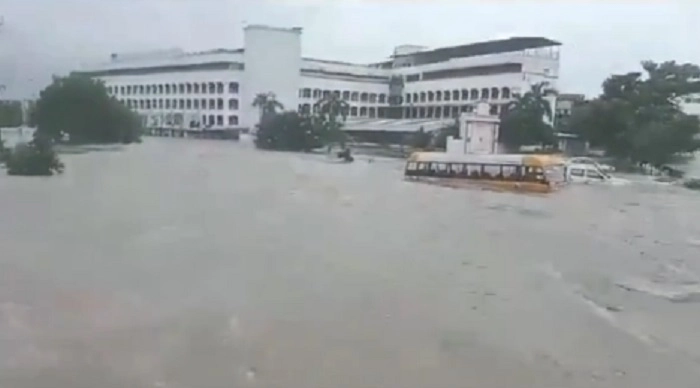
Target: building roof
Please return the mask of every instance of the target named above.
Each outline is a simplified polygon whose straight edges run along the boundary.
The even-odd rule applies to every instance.
[[[407,57],[411,56],[415,58],[417,64],[423,64],[440,62],[453,58],[467,57],[518,51],[528,49],[555,46],[561,46],[560,42],[541,37],[514,37],[506,39],[495,40],[441,48],[409,54],[397,56],[395,57]]]
[[[417,132],[421,127],[426,132],[434,131],[454,124],[455,118],[446,118],[444,119],[348,119],[343,128],[344,131],[369,131],[404,132]]]

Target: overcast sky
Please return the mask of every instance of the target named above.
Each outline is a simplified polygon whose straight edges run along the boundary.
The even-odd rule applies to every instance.
[[[0,15],[4,16],[4,25],[0,27],[0,84],[6,84],[5,96],[30,93],[47,84],[51,74],[65,72],[86,62],[105,60],[110,53],[176,47],[188,50],[242,46],[242,24],[248,23],[303,27],[303,51],[305,56],[357,62],[372,62],[384,59],[400,44],[416,44],[434,47],[446,46],[517,35],[544,36],[562,42],[560,90],[564,92],[581,92],[591,95],[597,94],[602,80],[611,73],[638,69],[639,60],[650,59],[700,63],[700,46],[698,39],[700,28],[700,1],[564,1],[515,1],[499,0],[487,2],[424,0],[77,0],[0,0]]]

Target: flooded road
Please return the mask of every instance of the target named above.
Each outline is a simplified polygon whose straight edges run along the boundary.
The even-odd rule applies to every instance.
[[[457,190],[403,182],[400,161],[361,159],[349,165],[328,163],[318,156],[257,151],[240,143],[148,138],[143,144],[116,150],[63,156],[67,173],[51,179],[0,177],[0,386],[16,388],[207,387],[354,387],[476,387],[698,387],[700,371],[700,195],[679,187],[636,183],[625,187],[575,187],[550,197],[542,197]]]

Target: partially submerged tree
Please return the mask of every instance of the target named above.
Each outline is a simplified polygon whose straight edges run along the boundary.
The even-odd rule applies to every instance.
[[[531,86],[531,89],[517,98],[507,106],[501,116],[499,135],[499,141],[507,146],[511,148],[518,148],[523,145],[549,145],[554,144],[554,132],[552,127],[549,123],[552,119],[552,108],[549,102],[546,98],[548,91],[544,83],[539,83]]]
[[[101,82],[82,75],[71,75],[67,77],[56,77],[51,84],[42,91],[33,114],[37,127],[37,133],[42,136],[59,141],[63,140],[64,135],[68,135],[72,143],[131,143],[139,140],[141,132],[141,121],[137,114],[129,109],[114,98],[109,97],[104,86]]]
[[[41,176],[49,176],[54,174],[63,172],[64,166],[51,146],[51,140],[38,134],[31,142],[23,144],[19,144],[13,149],[6,152],[5,161],[8,175]]]
[[[690,64],[678,64],[672,61],[659,64],[650,61],[646,61],[641,63],[646,75],[638,72],[610,76],[603,84],[603,93],[597,98],[575,109],[569,120],[571,130],[589,140],[591,145],[604,148],[608,155],[632,162],[647,162],[658,166],[668,162],[677,154],[692,152],[700,148],[700,141],[697,137],[700,132],[700,124],[695,116],[685,115],[679,105],[680,98],[686,95],[700,92],[700,67]]]
[[[290,111],[266,116],[260,126],[256,136],[255,143],[258,148],[265,149],[292,151],[309,151],[315,148],[322,146],[322,140],[320,135],[314,126],[312,117],[305,115],[299,115],[297,112]]]
[[[342,130],[343,123],[346,121],[349,109],[349,104],[334,93],[332,93],[316,102],[317,110],[315,122],[315,126],[320,126],[319,130],[324,135],[324,141],[328,144],[338,143],[343,148],[347,140],[347,136]]]
[[[276,99],[276,95],[272,92],[266,93],[258,93],[255,97],[251,105],[259,109],[259,116],[260,122],[261,124],[266,115],[272,115],[276,114],[278,110],[280,111],[284,109],[284,105]]]

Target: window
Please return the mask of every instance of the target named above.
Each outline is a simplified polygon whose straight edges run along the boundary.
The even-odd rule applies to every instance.
[[[492,88],[491,91],[491,97],[494,99],[498,99],[499,97],[499,92],[500,92],[499,88]]]
[[[218,82],[216,85],[216,92],[219,94],[223,94],[224,92],[224,86],[223,82]],[[223,122],[223,117],[222,119],[222,124]]]
[[[192,109],[192,101],[191,99],[187,99],[186,102],[186,109]]]
[[[503,99],[509,99],[511,94],[510,89],[507,87],[503,87],[501,91],[501,95]]]
[[[461,100],[468,100],[469,98],[469,90],[465,89],[462,89],[461,92]]]
[[[239,105],[238,104],[238,100],[236,99],[229,99],[228,106],[229,110],[237,110]]]
[[[406,93],[405,98],[406,103],[411,103],[411,94],[407,94]]]
[[[378,102],[384,104],[382,103],[386,103],[386,95],[384,94],[379,94],[378,97]]]
[[[186,86],[186,92],[187,94],[191,94],[192,92],[192,85],[191,83],[187,83]]]
[[[430,102],[434,101],[434,92],[430,91],[429,91],[427,95],[428,101]]]
[[[483,100],[489,99],[489,89],[487,88],[483,88],[481,91],[481,99],[485,99]]]
[[[202,94],[206,94],[207,92],[207,84],[205,83],[201,83],[201,92]]]
[[[207,109],[207,99],[201,99],[200,105],[201,109]]]
[[[185,85],[181,83],[180,85],[179,83],[178,90],[179,94],[184,94],[185,92]]]
[[[234,115],[229,115],[228,118],[228,125],[233,126],[238,125],[238,117]]]
[[[212,110],[216,109],[216,100],[214,99],[209,99],[209,109]]]
[[[185,103],[184,99],[179,99],[178,103],[179,101],[178,108],[180,109],[184,109],[185,107]]]
[[[170,86],[171,85],[167,84],[165,86],[165,94],[170,94]]]
[[[342,99],[347,101],[348,100],[350,99],[350,92],[348,91],[343,91],[342,95]]]
[[[359,115],[362,117],[366,117],[367,115],[367,108],[365,107],[360,107],[360,111]]]
[[[229,85],[229,93],[236,94],[239,92],[239,84],[236,82],[230,82]],[[309,95],[310,93],[310,89],[304,89],[309,91]],[[304,96],[307,97],[309,96]],[[235,117],[234,115],[233,117]]]
[[[165,101],[165,108],[168,109],[170,108],[170,101],[171,100],[167,99]]]
[[[583,177],[584,175],[584,171],[583,169],[575,168],[571,168],[570,171],[570,175],[578,177]]]
[[[200,88],[198,83],[194,83],[196,84],[193,84],[193,93],[198,94],[200,92]]]
[[[208,94],[215,94],[216,92],[216,84],[212,82],[208,84]]]
[[[224,108],[224,103],[222,98],[218,98],[217,101],[217,110],[223,110]]]
[[[360,97],[360,101],[362,102],[366,102],[368,101],[369,97],[368,93],[361,93]]]
[[[216,118],[216,125],[219,126],[223,126],[223,116],[221,115],[217,115]],[[223,90],[223,85],[222,88]]]
[[[426,100],[426,94],[425,92],[421,92],[420,95],[420,100],[421,102],[425,102]]]
[[[196,98],[193,102],[193,108],[195,109],[199,109],[199,100],[197,99]]]
[[[369,96],[369,102],[372,103],[376,103],[377,101],[377,94],[373,93],[372,92]]]
[[[438,101],[442,101],[442,92],[440,91],[436,91],[435,94],[435,100]]]
[[[444,91],[443,93],[444,97],[444,101],[449,101],[451,100],[450,96],[451,97],[450,91]]]
[[[587,177],[595,179],[602,180],[604,179],[603,175],[598,172],[594,170],[588,169],[586,172]]]
[[[455,100],[459,100],[460,96],[460,94],[459,90],[453,90],[452,93],[452,100],[457,101]]]

